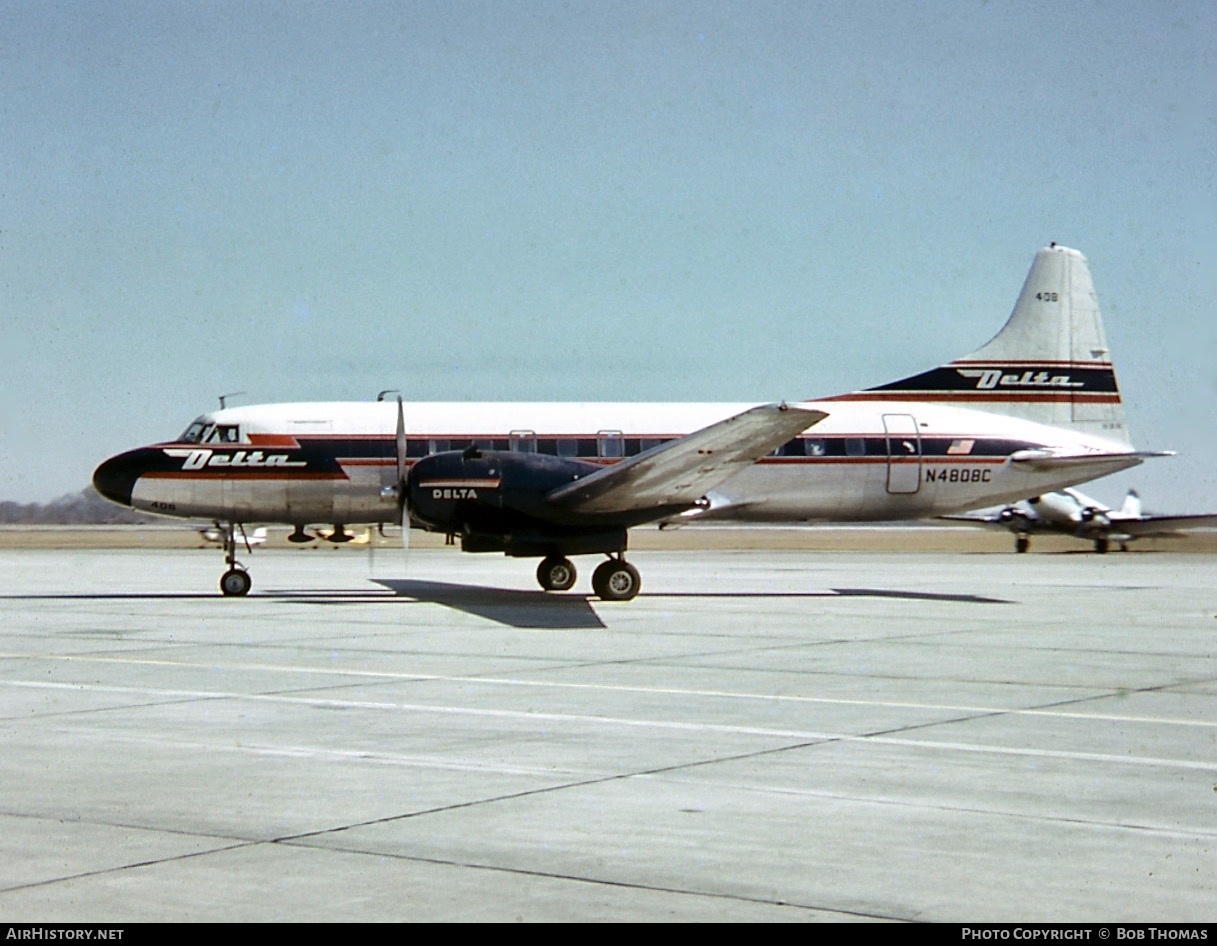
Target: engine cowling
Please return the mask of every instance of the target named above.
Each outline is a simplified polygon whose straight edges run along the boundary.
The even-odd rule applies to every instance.
[[[1007,506],[1001,510],[998,516],[1000,523],[1012,531],[1020,533],[1028,532],[1031,527],[1031,521],[1027,514],[1015,506]]]
[[[1103,510],[1089,506],[1082,509],[1079,515],[1081,521],[1086,524],[1106,527],[1110,525],[1110,519]]]
[[[433,454],[412,465],[407,480],[408,509],[412,520],[428,529],[461,536],[462,548],[467,551],[500,551],[513,556],[618,552],[626,548],[625,522],[588,522],[585,517],[568,518],[561,508],[543,501],[552,490],[601,469],[597,464],[547,455],[471,450]]]

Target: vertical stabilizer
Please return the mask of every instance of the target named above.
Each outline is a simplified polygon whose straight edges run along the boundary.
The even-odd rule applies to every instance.
[[[1078,251],[1053,244],[1037,253],[1020,295],[1005,326],[993,339],[973,353],[936,369],[851,396],[872,399],[949,402],[1057,426],[1075,427],[1128,444],[1124,411],[1086,258]]]
[[[1138,493],[1134,490],[1130,489],[1127,494],[1119,512],[1123,518],[1140,518],[1142,515],[1142,503]]]

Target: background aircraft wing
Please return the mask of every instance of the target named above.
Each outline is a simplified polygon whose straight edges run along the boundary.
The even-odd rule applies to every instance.
[[[1188,529],[1206,527],[1217,527],[1217,514],[1204,514],[1200,515],[1147,515],[1130,519],[1112,517],[1111,522],[1111,530],[1136,537],[1169,536]]]
[[[571,512],[601,515],[615,514],[696,503],[705,493],[829,415],[821,411],[804,409],[783,403],[757,407],[645,452],[553,490],[544,499]]]
[[[998,513],[986,515],[978,514],[965,514],[943,515],[935,517],[940,520],[962,522],[972,525],[1005,528],[1007,524]]]
[[[1031,509],[1021,507],[1021,504],[1013,504],[991,512],[980,512],[937,516],[938,520],[961,522],[971,525],[1001,529],[1017,532],[1041,531],[1046,525],[1040,515]]]

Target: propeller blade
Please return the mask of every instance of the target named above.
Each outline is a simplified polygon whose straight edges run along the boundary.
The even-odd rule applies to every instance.
[[[396,458],[398,483],[399,487],[405,482],[406,476],[407,443],[404,416],[404,409],[402,399],[398,395],[397,400],[398,411],[396,433]],[[405,505],[405,495],[403,491],[399,496],[399,503]]]
[[[400,394],[397,398],[398,413],[396,431],[397,493],[402,532],[402,549],[408,553],[409,545],[410,519],[408,504],[407,442],[403,403]]]

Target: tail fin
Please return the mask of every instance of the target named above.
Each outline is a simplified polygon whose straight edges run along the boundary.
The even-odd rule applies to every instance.
[[[1142,515],[1142,503],[1138,493],[1134,490],[1130,489],[1127,494],[1119,511],[1122,517],[1129,518],[1140,518]]]
[[[927,372],[861,392],[850,398],[950,402],[1057,426],[1075,427],[1125,443],[1129,442],[1120,395],[1086,258],[1078,251],[1053,244],[1038,251],[1017,302],[1005,326],[994,338],[974,353]]]

